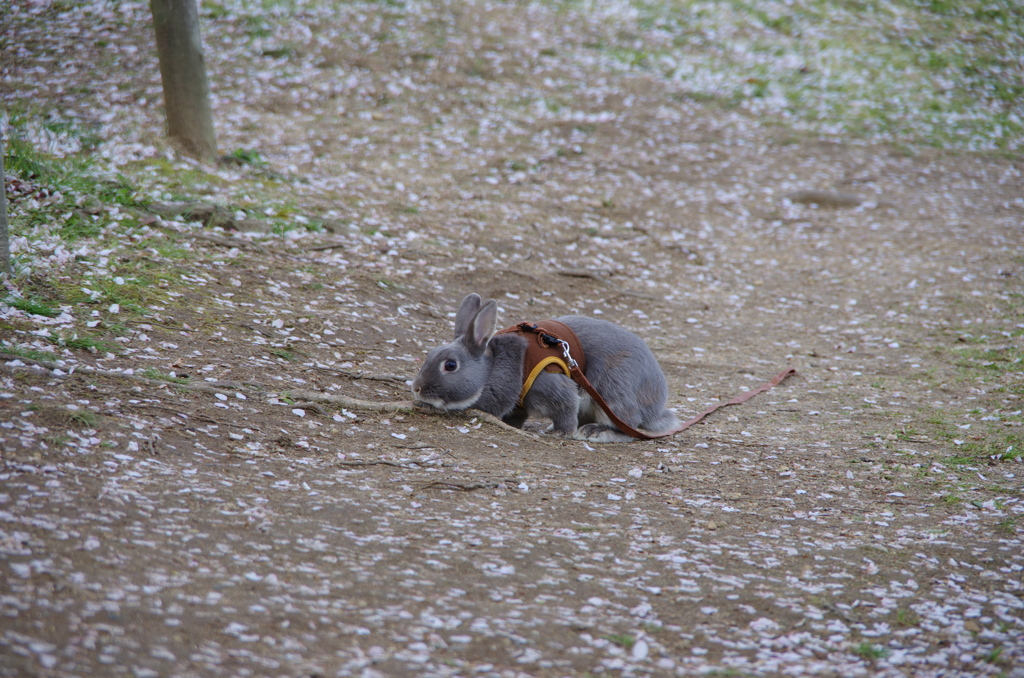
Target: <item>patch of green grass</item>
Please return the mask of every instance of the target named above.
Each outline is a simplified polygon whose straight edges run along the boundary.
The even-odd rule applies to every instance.
[[[90,410],[83,410],[78,410],[68,411],[67,415],[69,422],[82,427],[91,428],[95,426],[98,422],[99,418],[97,414]]]
[[[1002,532],[1009,534],[1017,534],[1019,516],[1014,516],[1005,519],[997,523],[997,529]]]
[[[1010,151],[1024,147],[1024,70],[1015,55],[1024,50],[1024,11],[1016,0],[960,0],[939,13],[923,0],[897,0],[888,4],[847,0],[795,0],[772,4],[732,2],[709,5],[701,0],[627,0],[631,10],[606,17],[601,35],[582,44],[630,67],[660,76],[691,99],[747,109],[761,118],[832,135],[872,137],[887,142],[919,144],[975,150]],[[564,11],[586,11],[568,0],[547,0]]]
[[[100,352],[112,352],[116,350],[107,343],[93,336],[87,335],[80,335],[76,333],[69,337],[65,336],[58,336],[51,339],[58,345],[71,349],[82,350],[86,350],[93,353]]]
[[[247,15],[242,18],[243,29],[246,35],[251,38],[263,38],[271,35],[271,30],[264,17],[256,15]]]
[[[53,169],[43,154],[39,153],[31,143],[17,134],[8,130],[4,140],[4,166],[6,175],[16,175],[26,180],[38,177],[46,177],[53,173]]]
[[[306,230],[313,233],[322,233],[326,232],[323,221],[319,219],[314,218],[307,221],[304,225]]]
[[[628,650],[632,648],[636,641],[634,636],[626,634],[606,634],[601,637]]]
[[[1014,433],[996,432],[979,440],[965,439],[956,449],[956,454],[952,455],[946,459],[947,463],[959,465],[986,463],[990,461],[1011,461],[1021,457],[1024,449],[1024,435]]]
[[[261,51],[261,55],[270,58],[289,58],[295,55],[296,51],[294,47],[287,45],[274,48],[267,48]]]
[[[212,20],[216,20],[228,16],[229,12],[222,4],[208,0],[203,0],[201,3],[201,10],[204,16]]]
[[[159,285],[159,280],[168,280],[170,276],[163,274],[158,278],[150,276],[136,269],[125,267],[124,273],[129,274],[133,269],[135,274],[128,277],[122,277],[124,283],[118,284],[114,279],[118,276],[104,278],[90,282],[89,287],[100,295],[95,301],[104,305],[118,304],[122,313],[126,312],[140,316],[144,316],[150,313],[148,306],[155,303],[160,303],[166,301],[167,295]]]
[[[402,291],[408,289],[406,285],[394,281],[383,277],[378,277],[373,279],[380,288],[391,291]]]
[[[237,164],[255,166],[264,166],[268,163],[259,152],[253,149],[247,149],[239,148],[234,151],[224,158],[229,159]]]
[[[183,377],[171,376],[163,373],[155,368],[151,367],[148,367],[140,372],[141,376],[151,379],[181,384],[188,383],[190,379]]]
[[[124,336],[130,334],[132,331],[125,322],[117,321],[108,321],[104,323],[105,329],[112,334],[119,336]]]
[[[155,250],[156,256],[167,259],[189,259],[194,256],[194,252],[181,247],[177,242],[166,238],[162,238],[147,243],[147,247],[150,247]]]
[[[911,441],[919,438],[921,435],[916,429],[905,427],[895,433],[898,440],[903,441]]]
[[[123,167],[124,171],[147,176],[149,182],[159,183],[165,193],[169,193],[171,201],[186,202],[194,200],[198,196],[218,192],[231,187],[227,182],[216,175],[198,169],[176,165],[162,157],[153,157],[145,160],[126,163]]]
[[[58,358],[55,353],[48,351],[10,346],[5,343],[0,346],[0,352],[18,356],[34,360],[46,362],[51,362]]]
[[[946,448],[944,463],[954,466],[977,466],[1016,460],[1024,456],[1024,432],[1010,425],[1019,420],[1019,416],[1009,411],[1019,407],[1010,398],[1024,391],[1024,350],[1013,341],[1013,335],[1017,330],[1014,321],[1019,311],[1015,297],[996,312],[1006,317],[1005,330],[997,326],[984,328],[982,335],[977,327],[965,327],[946,330],[938,336],[940,346],[933,355],[947,364],[930,379],[932,383],[945,389],[974,390],[981,388],[985,396],[974,398],[970,408],[953,410],[941,407],[926,407],[919,410],[923,416],[919,424],[932,441],[943,443]],[[907,427],[903,435],[896,433],[898,440],[908,439],[912,442],[929,442],[912,439],[918,432]],[[953,346],[948,345],[951,336],[957,339]]]
[[[12,197],[9,210],[9,227],[12,235],[32,238],[37,233],[51,233],[70,243],[86,238],[97,238],[114,220],[114,211],[120,227],[132,227],[135,218],[119,208],[145,208],[148,203],[134,183],[122,174],[111,176],[100,169],[99,157],[93,152],[99,141],[93,132],[78,132],[75,124],[15,111],[9,119],[4,160],[6,172],[18,178],[48,198],[37,203],[30,203]],[[29,139],[38,137],[40,128],[65,138],[74,136],[81,144],[81,150],[64,157],[35,147]],[[16,271],[18,260],[27,255],[15,259]]]
[[[650,63],[652,55],[646,49],[631,47],[613,47],[607,50],[609,55],[628,66],[642,68],[646,66]]]
[[[996,372],[1001,373],[1015,368],[1019,370],[1021,364],[1024,360],[1024,348],[1010,344],[1004,346],[983,348],[964,347],[953,349],[954,365],[983,376],[987,373]]]
[[[121,174],[111,177],[102,176],[98,171],[93,156],[87,152],[67,157],[58,157],[36,148],[25,137],[32,121],[22,116],[16,115],[11,117],[4,149],[5,172],[42,186],[66,193],[88,196],[106,203],[111,203],[127,207],[144,207],[146,202],[138,195],[138,188]],[[66,195],[60,204],[64,209],[78,207],[71,201],[74,196]]]
[[[105,203],[111,203],[128,207],[145,207],[149,201],[140,196],[138,187],[122,174],[117,174],[114,178],[101,180],[95,183],[87,182],[82,186],[83,190],[91,190],[93,196]]]
[[[991,650],[983,655],[982,656],[983,661],[994,664],[1001,662],[1001,656],[1004,650],[1004,647],[1000,645],[995,647]]]
[[[920,617],[914,611],[907,608],[899,608],[896,612],[896,624],[901,627],[912,627],[917,626],[920,622]]]
[[[891,651],[883,646],[864,641],[853,648],[853,653],[865,659],[875,660],[887,657],[891,654]]]
[[[10,296],[2,302],[7,305],[30,314],[38,315],[51,318],[59,316],[62,312],[58,309],[55,309],[38,299],[34,298],[27,299],[19,297]]]
[[[72,439],[63,435],[54,435],[48,437],[45,439],[48,445],[57,448],[63,447],[65,445]]]

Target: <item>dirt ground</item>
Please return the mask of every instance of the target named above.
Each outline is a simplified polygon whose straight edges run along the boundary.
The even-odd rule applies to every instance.
[[[426,56],[398,38],[374,52],[309,41],[296,58],[321,65],[305,85],[363,79],[305,107],[290,99],[288,83],[268,81],[259,106],[242,103],[244,62],[212,48],[222,149],[248,137],[293,190],[294,213],[323,221],[330,230],[276,235],[214,231],[173,218],[152,222],[140,247],[105,265],[107,275],[127,275],[145,258],[163,268],[162,297],[117,340],[120,352],[60,349],[50,365],[8,354],[0,368],[0,676],[548,676],[625,675],[1024,676],[1024,466],[1021,462],[1024,180],[1019,158],[815,140],[711,103],[690,101],[652,76],[537,52],[552,43],[528,35],[500,38],[486,16],[443,16],[467,37],[460,50]],[[671,405],[683,419],[794,367],[798,373],[774,389],[668,440],[599,445],[548,437],[534,421],[523,436],[470,417],[313,404],[289,394],[299,389],[380,402],[404,400],[425,350],[450,339],[456,304],[469,291],[498,300],[503,325],[567,314],[598,315],[633,330],[650,345],[668,377]],[[0,335],[9,346],[31,347],[44,320],[5,306]],[[546,88],[572,105],[557,111],[510,103],[515,94]],[[81,304],[69,310],[75,329],[114,314]],[[206,168],[229,184],[252,182],[256,168]],[[38,293],[84,264],[28,281]],[[159,128],[159,108],[134,110],[139,127]],[[192,197],[217,203],[225,184],[212,181]],[[187,253],[174,257],[149,244],[167,241]],[[405,77],[404,94],[382,94]],[[206,387],[180,389],[168,376]]]

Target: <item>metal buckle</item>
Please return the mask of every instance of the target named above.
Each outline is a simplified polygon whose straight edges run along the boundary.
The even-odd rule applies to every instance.
[[[577,366],[577,362],[571,357],[569,344],[563,340],[559,340],[563,350],[563,356],[571,369],[575,369]]]

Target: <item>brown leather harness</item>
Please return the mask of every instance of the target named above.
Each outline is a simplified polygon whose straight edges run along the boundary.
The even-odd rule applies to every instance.
[[[524,382],[517,404],[522,408],[523,400],[541,371],[560,372],[574,379],[569,360],[573,360],[581,372],[585,373],[586,367],[585,357],[577,336],[567,325],[555,320],[545,320],[535,324],[524,322],[500,331],[496,334],[516,334],[528,341],[524,358],[523,377]]]
[[[583,388],[602,409],[619,430],[632,437],[647,440],[670,436],[687,429],[721,407],[740,404],[777,385],[787,377],[795,373],[795,369],[787,369],[756,389],[743,393],[727,402],[717,404],[707,409],[699,415],[681,424],[672,430],[655,435],[633,428],[618,417],[585,376],[586,367],[585,356],[577,336],[566,324],[550,319],[533,324],[524,322],[502,330],[496,334],[516,334],[527,340],[527,348],[524,359],[523,377],[524,383],[519,397],[518,406],[523,407],[523,400],[541,371],[560,372],[569,377]]]

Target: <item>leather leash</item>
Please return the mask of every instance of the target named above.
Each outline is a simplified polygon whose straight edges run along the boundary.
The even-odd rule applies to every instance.
[[[651,440],[670,436],[685,430],[698,423],[715,411],[723,407],[741,404],[759,394],[772,388],[791,375],[796,373],[795,369],[787,369],[756,389],[743,393],[729,401],[711,406],[700,414],[669,431],[656,435],[652,435],[634,428],[628,425],[612,412],[608,405],[581,371],[576,367],[572,367],[572,378],[586,390],[612,421],[621,431],[633,437],[644,440]]]

